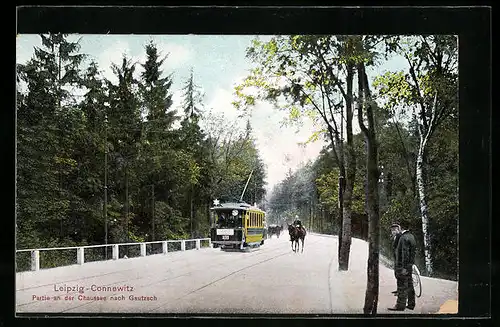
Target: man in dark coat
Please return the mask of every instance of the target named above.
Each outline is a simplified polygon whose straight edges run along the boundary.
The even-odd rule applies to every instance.
[[[394,223],[391,227],[391,233],[393,241],[393,261],[395,264],[396,260],[396,251],[400,236],[401,236],[400,229],[400,225],[396,223]],[[396,265],[394,265],[394,272],[396,278]],[[396,290],[391,293],[395,295],[396,296],[397,294],[397,290]]]
[[[415,262],[416,239],[411,232],[407,230],[402,230],[398,224],[393,224],[391,227],[391,231],[394,236],[400,235],[397,242],[395,254],[395,274],[397,281],[397,301],[395,306],[387,309],[393,311],[403,311],[407,308],[413,310],[415,306],[415,294],[412,277],[412,268]]]

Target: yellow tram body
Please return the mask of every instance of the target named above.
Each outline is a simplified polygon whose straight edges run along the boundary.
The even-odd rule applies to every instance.
[[[219,204],[209,209],[212,211],[211,220],[211,241],[214,246],[223,249],[238,249],[242,250],[252,248],[257,248],[264,244],[265,232],[265,212],[255,206],[240,202],[241,203],[229,203]]]

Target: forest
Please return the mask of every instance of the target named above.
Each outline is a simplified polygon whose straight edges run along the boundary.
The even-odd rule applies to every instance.
[[[298,214],[309,231],[339,235],[339,269],[348,270],[351,237],[363,238],[369,242],[371,260],[378,263],[378,253],[390,258],[392,249],[389,226],[396,221],[414,233],[418,240],[417,263],[424,274],[457,281],[458,244],[458,54],[456,37],[443,35],[415,36],[334,36],[292,35],[274,36],[265,42],[257,38],[247,47],[247,58],[254,68],[234,90],[234,106],[244,120],[259,102],[265,101],[287,114],[289,124],[299,124],[305,118],[315,121],[322,127],[311,135],[309,142],[323,140],[326,144],[319,156],[293,171],[267,194],[265,189],[267,172],[253,135],[254,126],[247,119],[245,128],[240,129],[202,108],[203,99],[193,71],[184,84],[181,111],[172,107],[172,72],[164,72],[162,65],[169,60],[153,42],[145,44],[146,62],[134,63],[125,56],[111,67],[119,82],[114,84],[103,76],[100,66],[82,53],[78,42],[70,42],[65,34],[40,35],[40,44],[29,61],[17,65],[17,140],[16,249],[167,240],[209,236],[209,209],[215,198],[225,201],[238,201],[250,173],[253,177],[242,200],[256,203],[267,212],[267,223],[285,223]],[[403,57],[407,66],[401,71],[388,71],[369,79],[367,71],[397,55]],[[144,69],[139,78],[133,77],[138,64]]]

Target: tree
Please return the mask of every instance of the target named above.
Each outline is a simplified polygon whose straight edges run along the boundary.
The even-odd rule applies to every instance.
[[[415,172],[421,219],[424,247],[426,270],[429,275],[433,273],[432,254],[432,234],[429,228],[430,219],[428,203],[427,176],[427,158],[428,145],[437,128],[447,116],[455,115],[458,101],[457,92],[457,46],[456,37],[452,36],[441,35],[439,36],[402,37],[389,38],[386,42],[390,51],[399,53],[406,58],[408,65],[408,73],[389,73],[379,80],[381,92],[388,100],[390,105],[396,108],[399,103],[403,103],[411,109],[413,117],[416,122],[419,141],[418,151],[416,161]]]
[[[111,67],[118,80],[117,86],[108,81],[110,101],[107,116],[109,121],[108,134],[108,138],[110,153],[110,170],[115,172],[114,176],[110,175],[112,195],[117,196],[116,201],[111,201],[110,215],[116,215],[115,211],[122,211],[118,202],[118,198],[124,203],[122,215],[114,230],[115,230],[114,236],[116,241],[123,241],[128,239],[127,229],[132,218],[130,214],[130,198],[129,193],[131,181],[135,182],[134,170],[132,169],[137,158],[140,144],[142,127],[141,129],[140,107],[136,89],[137,82],[133,76],[135,69],[135,64],[124,55],[120,66],[113,63]]]
[[[201,93],[198,86],[194,83],[193,71],[191,70],[190,76],[186,82],[184,88],[182,108],[184,109],[185,116],[181,123],[180,135],[181,145],[184,150],[191,157],[188,163],[189,170],[191,173],[187,184],[186,195],[189,200],[189,207],[187,211],[190,218],[190,225],[191,237],[193,237],[195,220],[195,214],[196,210],[195,205],[195,187],[198,183],[201,169],[201,163],[204,151],[204,136],[199,124],[201,113],[201,108],[202,100]]]
[[[105,158],[105,115],[106,111],[105,104],[108,100],[108,92],[97,63],[92,61],[84,73],[82,85],[86,91],[79,106],[84,118],[84,129],[77,139],[75,146],[75,159],[78,163],[78,167],[71,176],[71,190],[78,204],[74,213],[76,221],[75,226],[78,230],[76,234],[79,240],[95,241],[102,245],[104,238],[104,221],[102,211],[104,190]]]
[[[368,246],[369,244],[367,271],[367,287],[365,296],[364,313],[375,315],[377,311],[379,284],[379,249],[380,245],[379,210],[379,201],[378,182],[380,173],[378,165],[378,150],[374,112],[377,105],[371,98],[367,76],[365,70],[365,63],[362,61],[357,63],[358,87],[358,101],[357,106],[359,126],[365,138],[366,150],[366,169],[367,181],[366,198],[369,223]],[[360,38],[357,45],[361,51],[369,51],[363,41],[364,38]],[[367,124],[366,127],[363,112],[365,112]]]
[[[352,126],[353,113],[352,106],[353,101],[352,90],[355,58],[358,54],[353,52],[352,37],[328,36],[306,36],[295,35],[287,37],[275,37],[264,44],[256,39],[247,51],[247,57],[258,65],[240,86],[236,86],[236,94],[240,100],[234,103],[237,108],[246,108],[254,105],[256,99],[271,101],[277,107],[290,112],[290,121],[298,121],[304,114],[324,123],[324,129],[315,133],[310,139],[315,139],[324,132],[331,142],[332,154],[339,167],[341,175],[339,182],[345,179],[340,190],[340,204],[339,269],[347,271],[348,267],[351,239],[351,209],[355,175],[355,153],[353,149]],[[346,122],[347,150],[344,149],[343,131],[344,109]],[[245,88],[252,88],[262,91],[255,96],[244,93]]]
[[[170,75],[166,77],[162,77],[161,66],[168,57],[167,56],[161,59],[156,46],[152,41],[145,46],[147,60],[142,66],[144,70],[141,75],[141,79],[138,84],[141,100],[143,112],[146,116],[146,120],[143,124],[143,128],[144,134],[142,138],[140,165],[149,168],[140,179],[146,183],[142,187],[148,196],[153,201],[145,201],[144,206],[148,208],[151,223],[150,231],[151,239],[154,241],[158,233],[155,233],[155,225],[159,218],[156,212],[156,200],[167,200],[164,195],[170,187],[166,181],[158,174],[163,162],[163,167],[170,166],[168,170],[171,170],[172,162],[172,156],[174,140],[174,136],[171,130],[174,123],[179,117],[176,116],[176,111],[171,109],[172,103],[172,95],[170,91],[172,80]],[[160,213],[170,210],[165,203],[160,202],[158,208],[165,207]],[[151,203],[149,206],[145,203]]]
[[[199,119],[201,112],[200,104],[202,103],[203,96],[200,90],[199,86],[194,83],[194,75],[193,70],[191,67],[190,75],[183,89],[184,93],[182,107],[184,108],[184,112],[187,118],[191,120],[195,119]]]
[[[143,104],[143,108],[147,116],[147,121],[152,134],[147,137],[151,141],[161,133],[171,128],[173,124],[179,117],[176,116],[176,111],[171,109],[172,103],[172,95],[170,91],[172,84],[172,80],[171,75],[162,78],[161,66],[169,56],[160,59],[157,47],[152,41],[145,47],[147,57],[146,61],[142,66],[144,70],[141,75],[141,81],[138,85]]]
[[[74,158],[74,144],[80,133],[82,125],[81,115],[75,106],[70,105],[75,97],[64,88],[80,85],[79,65],[85,56],[78,53],[79,47],[78,42],[69,42],[63,34],[40,35],[42,42],[42,48],[35,47],[35,55],[24,65],[18,65],[18,79],[27,85],[27,93],[19,97],[17,112],[18,126],[18,210],[18,231],[27,242],[43,246],[55,242],[54,237],[69,242],[67,231],[63,228],[64,222],[70,215],[72,201],[69,176],[75,169],[77,164]],[[44,234],[50,234],[53,239],[49,240]]]

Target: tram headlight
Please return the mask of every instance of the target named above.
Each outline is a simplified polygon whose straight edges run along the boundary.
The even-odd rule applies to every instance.
[[[235,218],[238,214],[238,210],[233,210],[232,212],[232,216],[235,216]]]

